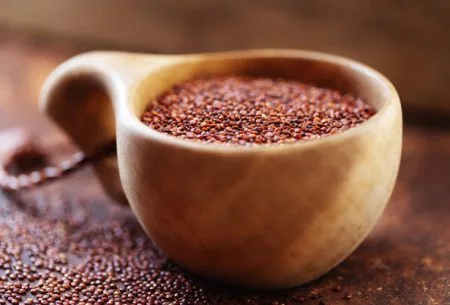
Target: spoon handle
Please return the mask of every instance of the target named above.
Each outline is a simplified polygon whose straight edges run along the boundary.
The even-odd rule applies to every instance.
[[[93,164],[110,155],[115,154],[116,150],[116,143],[115,139],[100,147],[90,154],[85,154],[82,152],[78,152],[74,154],[69,158],[61,162],[57,165],[44,167],[40,170],[37,170],[27,174],[22,174],[17,176],[8,174],[7,170],[5,169],[5,165],[0,165],[0,189],[10,192],[16,192],[25,189],[29,189],[51,182],[58,180],[81,169],[88,164]]]

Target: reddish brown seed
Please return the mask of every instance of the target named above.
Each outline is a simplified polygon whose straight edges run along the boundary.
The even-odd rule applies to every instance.
[[[8,132],[0,133],[0,189],[11,191],[30,188],[47,182],[60,179],[66,175],[79,169],[89,163],[93,163],[115,150],[115,143],[113,142],[100,147],[90,155],[86,155],[80,152],[76,153],[69,159],[62,161],[58,166],[48,166],[37,170],[37,167],[43,166],[45,159],[43,153],[35,148],[27,137],[23,135],[21,130],[17,131],[13,130],[12,132]],[[15,135],[19,139],[13,139]],[[28,172],[31,168],[33,172]],[[21,173],[27,172],[27,174]]]
[[[261,77],[231,76],[223,76],[193,80],[175,86],[151,102],[141,120],[151,128],[170,135],[199,141],[248,145],[278,143],[288,143],[319,138],[325,136],[342,132],[363,122],[372,116],[375,112],[368,104],[350,94],[342,94],[335,90],[316,87],[292,80],[274,79]]]
[[[345,294],[343,298],[344,300],[348,300],[352,299],[352,296],[349,294]]]
[[[25,129],[19,128],[13,128],[0,132],[0,163],[8,172],[16,174],[22,173],[44,165],[46,160],[46,157],[36,138],[30,132]]]
[[[156,248],[131,215],[129,211],[105,201],[88,201],[68,199],[57,193],[50,193],[46,195],[24,194],[24,206],[19,208],[0,197],[0,269],[3,273],[0,277],[0,304],[74,305],[157,304],[204,304],[294,304],[312,302],[316,304],[327,298],[324,291],[305,291],[304,286],[296,290],[271,292],[237,289],[188,275],[185,271],[167,260],[163,253]],[[29,275],[22,281],[19,275]],[[91,211],[101,211],[100,215]]]

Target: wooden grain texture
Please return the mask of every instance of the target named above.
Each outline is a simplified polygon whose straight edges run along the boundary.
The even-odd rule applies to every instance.
[[[116,200],[124,191],[143,228],[167,256],[187,269],[202,275],[237,285],[263,288],[287,288],[308,282],[324,274],[348,256],[369,233],[388,201],[396,178],[400,159],[402,135],[402,117],[399,98],[390,82],[374,71],[356,62],[322,53],[279,50],[252,50],[236,52],[203,54],[173,57],[117,52],[92,52],[79,55],[64,63],[50,75],[42,90],[42,110],[53,120],[86,152],[117,137],[117,163],[111,158],[95,165],[95,170],[105,189]],[[137,121],[147,103],[174,84],[203,75],[252,74],[291,78],[356,94],[378,110],[376,115],[364,124],[342,134],[296,145],[257,147],[248,150],[238,146],[207,145],[168,136],[147,128]]]
[[[291,290],[278,292],[280,303],[291,304],[319,304],[320,299],[330,304],[409,304],[413,305],[426,304],[450,304],[450,228],[448,224],[448,216],[450,212],[450,128],[439,130],[406,126],[404,137],[404,146],[399,177],[393,196],[384,215],[374,231],[355,253],[328,274],[308,285]],[[20,125],[30,128],[45,139],[44,143],[59,159],[72,150],[67,141],[37,110],[37,96],[42,82],[47,74],[63,60],[74,54],[87,48],[82,47],[61,45],[57,42],[29,40],[20,38],[2,36],[0,42],[0,129]],[[57,185],[64,193],[101,201],[105,201],[98,184],[92,177],[92,173],[88,170]],[[217,293],[226,288],[214,287],[211,293]],[[341,286],[342,292],[332,292],[336,285]],[[97,212],[110,205],[106,201]],[[350,300],[342,299],[345,294],[352,295]],[[311,296],[321,294],[319,299]]]

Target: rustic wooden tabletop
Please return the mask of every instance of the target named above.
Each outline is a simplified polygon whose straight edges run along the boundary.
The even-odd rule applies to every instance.
[[[450,128],[432,128],[406,124],[404,132],[404,143],[402,161],[397,185],[386,211],[374,230],[367,239],[350,257],[329,273],[310,284],[287,291],[279,292],[278,304],[450,304],[450,137]],[[0,130],[20,126],[29,128],[41,138],[44,146],[49,148],[54,155],[61,157],[74,149],[57,129],[39,113],[37,101],[40,86],[49,72],[66,58],[88,49],[78,45],[14,34],[0,32]],[[106,201],[88,169],[56,185],[61,192],[67,195]],[[3,206],[13,204],[5,199],[1,199]],[[234,300],[235,304],[247,302],[243,298]],[[0,282],[0,291],[6,283],[3,278]],[[0,226],[8,219],[0,216]],[[9,226],[1,226],[2,230],[8,230]],[[2,231],[2,237],[9,232]],[[248,292],[255,295],[261,292]]]

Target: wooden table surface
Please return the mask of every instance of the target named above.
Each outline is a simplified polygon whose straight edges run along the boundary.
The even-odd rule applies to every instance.
[[[287,294],[304,295],[304,299],[292,299],[278,303],[298,304],[319,304],[318,298],[308,298],[312,291],[318,292],[325,304],[450,304],[450,123],[448,128],[431,128],[406,124],[404,132],[404,144],[402,160],[398,182],[386,211],[374,230],[363,244],[346,260],[336,268],[321,278],[307,285],[291,290]],[[67,58],[88,48],[70,43],[58,41],[0,32],[0,130],[11,127],[24,126],[37,133],[42,139],[44,146],[51,147],[54,154],[61,156],[72,150],[65,137],[38,112],[37,100],[40,87],[46,76],[54,67]],[[106,201],[88,169],[65,181],[58,186],[64,193]],[[332,292],[336,285],[342,286],[342,293]],[[352,297],[349,299],[343,299],[344,292]]]

